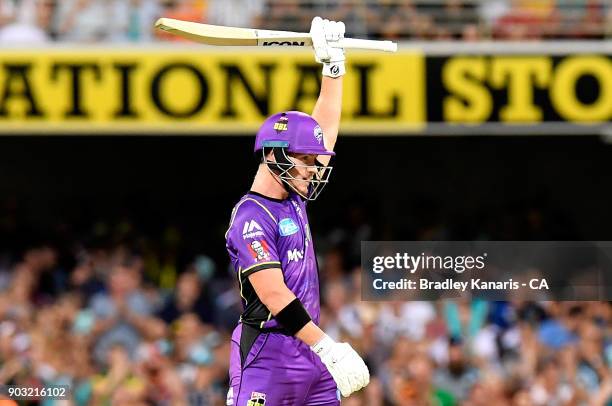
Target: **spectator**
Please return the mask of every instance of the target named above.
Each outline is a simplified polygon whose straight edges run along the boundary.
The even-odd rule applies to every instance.
[[[163,15],[167,17],[196,22],[203,22],[205,15],[204,3],[202,1],[184,0],[162,0]]]
[[[546,360],[538,368],[534,384],[530,392],[531,398],[535,406],[556,405],[569,405],[573,403],[575,392],[571,385],[562,379],[562,373],[557,362],[553,360]]]
[[[269,3],[266,15],[266,21],[267,29],[287,31],[308,31],[311,20],[309,15],[305,15],[301,9],[299,0],[270,0]]]
[[[89,42],[108,41],[117,28],[117,18],[113,14],[115,4],[117,0],[65,0],[58,3],[58,7],[56,11],[54,23],[54,29],[60,40],[72,42]]]
[[[605,10],[603,2],[596,0],[578,0],[568,4],[568,0],[564,0],[559,5],[560,12],[564,13],[563,17],[564,23],[561,33],[568,37],[572,37],[582,39],[590,39],[595,40],[604,38],[604,34]]]
[[[112,33],[111,40],[121,42],[151,42],[154,38],[154,23],[161,15],[161,8],[157,0],[125,0],[116,2],[115,1],[113,13],[116,19],[116,31]]]
[[[555,22],[555,9],[553,0],[540,0],[531,2],[523,0],[512,0],[510,10],[503,16],[498,19],[494,28],[494,37],[499,39],[516,40],[528,39],[533,40],[539,40],[554,32]]]
[[[461,0],[446,0],[443,7],[440,11],[436,20],[439,25],[448,29],[453,39],[459,39],[463,36],[465,28],[469,26],[475,27],[477,30],[478,18],[474,4],[465,2]]]
[[[379,342],[389,345],[396,340],[402,337],[418,341],[424,338],[427,324],[435,318],[435,311],[431,303],[425,302],[397,302],[383,303],[378,317],[377,328],[377,334]]]
[[[479,16],[483,23],[490,29],[497,23],[498,19],[510,12],[511,9],[510,0],[487,0],[489,1],[480,2],[478,9]]]
[[[397,385],[392,392],[392,398],[396,404],[414,405],[437,404],[443,406],[451,406],[455,404],[456,400],[450,393],[442,389],[436,387],[432,382],[432,378],[434,366],[430,358],[422,354],[415,354],[408,362],[407,373],[402,376],[396,376]]]
[[[445,368],[440,368],[436,373],[433,380],[436,386],[452,394],[454,398],[462,402],[467,398],[473,386],[478,378],[477,372],[470,364],[465,353],[465,349],[461,341],[456,339],[451,338],[448,348],[448,362]]]
[[[207,18],[208,23],[212,24],[228,26],[254,28],[266,28],[267,21],[263,19],[265,7],[265,0],[210,0],[208,5]]]
[[[98,294],[91,299],[90,308],[95,318],[95,323],[92,333],[96,339],[94,350],[94,355],[99,362],[104,362],[106,354],[113,345],[120,343],[125,347],[129,356],[133,358],[142,335],[154,333],[147,328],[151,326],[148,318],[153,310],[149,302],[140,289],[140,278],[137,269],[132,268],[128,265],[115,265],[109,277],[107,292]]]
[[[147,392],[146,381],[141,377],[132,364],[127,349],[119,344],[114,344],[108,350],[106,362],[108,366],[108,373],[98,375],[92,378],[92,387],[93,391],[92,396],[91,403],[95,405],[108,404],[137,404],[145,401]]]
[[[199,1],[185,0],[162,0],[162,14],[164,17],[195,22],[206,22],[206,12],[203,3]],[[174,41],[183,42],[187,41],[186,39],[163,32],[157,31],[156,33],[157,37],[166,41]]]
[[[51,5],[50,0],[22,0],[14,2],[10,0],[2,0],[0,3],[0,44],[5,45],[22,44],[40,44],[47,43],[50,39],[48,31],[49,26]]]
[[[211,323],[213,319],[213,315],[214,311],[209,300],[210,295],[203,290],[199,276],[193,272],[185,272],[179,277],[175,293],[168,299],[162,309],[158,312],[158,316],[167,323],[171,324],[182,315],[188,313],[195,313],[203,323]]]

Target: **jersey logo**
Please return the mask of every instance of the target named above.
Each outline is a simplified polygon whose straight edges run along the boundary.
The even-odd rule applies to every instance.
[[[269,259],[270,257],[269,249],[266,240],[256,240],[251,242],[248,246],[249,250],[255,261],[259,261]]]
[[[250,220],[252,221],[246,221],[244,224],[242,236],[243,236],[243,239],[247,239],[265,235],[264,234],[263,231],[261,227],[255,220]]]
[[[294,234],[298,232],[299,228],[295,222],[290,218],[285,218],[279,221],[279,231],[281,236],[288,236]]]
[[[304,254],[302,250],[292,249],[294,250],[289,250],[287,251],[288,261],[289,263],[293,261],[297,262],[303,259]]]
[[[252,392],[250,400],[248,401],[246,406],[260,406],[265,405],[266,401],[266,393]]]

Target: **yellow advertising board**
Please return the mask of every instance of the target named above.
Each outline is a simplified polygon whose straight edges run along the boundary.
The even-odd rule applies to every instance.
[[[252,134],[267,116],[285,110],[312,111],[320,86],[320,67],[308,51],[285,50],[274,52],[250,48],[221,49],[194,47],[153,47],[144,49],[122,48],[11,50],[0,50],[0,134]],[[545,133],[588,133],[607,126],[612,118],[612,59],[608,53],[569,51],[546,54],[545,47],[528,53],[508,52],[502,47],[487,48],[486,52],[464,52],[469,44],[459,44],[458,49],[436,52],[403,49],[395,54],[349,52],[344,88],[342,133],[351,134],[434,134]]]
[[[320,85],[320,67],[309,52],[261,52],[253,51],[211,52],[191,48],[175,50],[153,48],[148,50],[116,49],[47,49],[32,51],[0,50],[0,130],[1,134],[128,133],[155,134],[181,133],[200,134],[242,134],[255,131],[266,116],[284,110],[312,111]],[[420,52],[402,52],[390,55],[351,53],[344,87],[343,130],[356,133],[421,131],[426,122],[425,58]]]

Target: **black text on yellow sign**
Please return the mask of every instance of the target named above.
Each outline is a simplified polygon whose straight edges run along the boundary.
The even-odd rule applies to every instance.
[[[14,131],[143,131],[178,132],[185,131],[206,133],[255,131],[265,117],[283,110],[312,111],[320,86],[320,66],[314,62],[311,53],[208,53],[198,50],[172,52],[156,50],[143,52],[109,51],[90,51],[0,52],[0,129],[3,133]],[[359,53],[352,55],[344,86],[343,129],[356,131],[381,130],[418,130],[425,122],[425,102],[424,77],[424,58],[418,53],[380,56],[374,59]]]
[[[612,59],[606,55],[528,56],[460,56],[444,58],[427,58],[428,120],[450,123],[478,124],[488,122],[534,124],[548,122],[599,123],[612,120]]]

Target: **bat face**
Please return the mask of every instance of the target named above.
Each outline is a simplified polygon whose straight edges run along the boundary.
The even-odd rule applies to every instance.
[[[212,45],[239,46],[257,46],[257,36],[255,30],[244,28],[218,26],[178,20],[166,18],[161,18],[156,22],[155,27],[175,35],[201,43]]]
[[[156,22],[155,27],[175,35],[203,44],[223,46],[281,46],[300,47],[313,45],[310,34],[297,32],[268,30],[210,25],[167,18],[161,18]],[[339,48],[355,48],[395,52],[398,45],[390,41],[380,41],[345,38],[328,45]]]
[[[278,31],[260,30],[245,28],[220,26],[184,21],[166,18],[160,18],[155,25],[157,28],[178,36],[201,43],[210,45],[231,46],[307,46],[312,44],[309,34]]]

